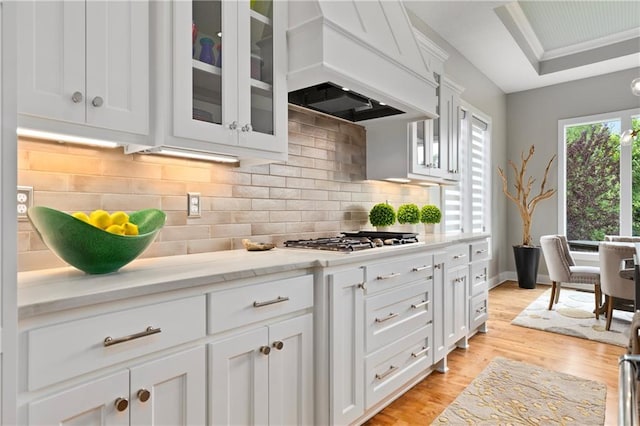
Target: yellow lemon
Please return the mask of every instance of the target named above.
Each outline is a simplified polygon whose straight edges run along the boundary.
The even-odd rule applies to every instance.
[[[114,224],[112,225],[111,225],[107,228],[105,230],[110,233],[119,235],[123,235],[125,234],[125,230],[123,226],[115,224]]]
[[[125,235],[138,235],[139,233],[138,226],[132,223],[128,222],[123,225]]]
[[[129,221],[129,217],[125,212],[121,211],[113,212],[110,216],[112,224],[121,225],[123,225]]]
[[[72,213],[72,216],[78,219],[88,223],[90,222],[90,218],[89,217],[86,213],[79,211],[77,212]]]
[[[101,229],[105,230],[112,224],[111,219],[109,213],[103,210],[94,210],[89,216],[91,224]]]

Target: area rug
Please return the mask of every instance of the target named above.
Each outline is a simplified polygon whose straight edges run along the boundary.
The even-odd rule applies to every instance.
[[[492,361],[434,421],[434,425],[588,425],[603,425],[605,417],[606,384],[584,379],[505,358],[496,357]]]
[[[594,307],[594,293],[582,292],[569,289],[561,289],[559,303],[555,304],[551,311],[547,310],[551,291],[550,288],[520,313],[510,324],[597,341],[624,347],[628,346],[630,325],[633,316],[632,312],[614,310],[612,322],[609,332],[605,329],[606,318],[601,314],[597,321],[593,313]]]

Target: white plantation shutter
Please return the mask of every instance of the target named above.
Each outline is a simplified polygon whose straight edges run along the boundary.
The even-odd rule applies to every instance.
[[[471,218],[471,232],[484,232],[488,229],[487,222],[487,215],[489,200],[487,196],[489,184],[487,173],[489,159],[487,158],[488,130],[488,124],[474,116],[471,121],[471,131],[472,135],[469,148],[470,162],[469,174],[470,180]]]
[[[464,232],[490,232],[490,178],[489,172],[490,160],[490,127],[489,120],[482,118],[469,108],[465,107],[461,110],[460,117],[459,138],[460,172],[461,180],[456,186],[442,186],[443,232],[450,234]]]

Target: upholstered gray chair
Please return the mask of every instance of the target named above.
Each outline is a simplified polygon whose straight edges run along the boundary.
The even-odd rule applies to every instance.
[[[552,290],[548,309],[551,310],[554,303],[558,302],[561,287],[561,283],[569,283],[594,284],[595,300],[595,318],[599,319],[601,304],[600,268],[591,266],[576,266],[573,258],[570,253],[569,246],[566,237],[561,235],[549,235],[541,237],[540,242],[547,267],[552,284]]]
[[[599,257],[601,276],[601,283],[602,291],[605,295],[605,304],[607,320],[606,323],[606,330],[609,330],[611,324],[614,299],[635,300],[635,286],[634,281],[620,277],[620,270],[624,260],[632,258],[635,252],[635,246],[628,242],[605,242],[599,243]]]

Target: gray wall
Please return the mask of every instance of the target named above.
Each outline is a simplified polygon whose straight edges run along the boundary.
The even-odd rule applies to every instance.
[[[444,66],[445,74],[452,80],[465,88],[461,97],[465,101],[492,118],[492,133],[491,150],[492,162],[491,167],[492,189],[491,211],[492,221],[492,261],[490,267],[490,276],[493,277],[506,270],[512,256],[511,251],[506,249],[508,245],[507,229],[504,225],[507,220],[507,207],[505,198],[502,194],[499,180],[495,171],[498,166],[503,167],[506,162],[507,154],[507,106],[505,93],[467,60],[452,46],[410,11],[408,11],[412,24],[427,37],[448,53],[449,57]]]
[[[507,137],[508,143],[506,153],[508,159],[517,160],[523,150],[527,150],[531,144],[535,144],[536,152],[529,169],[532,175],[541,178],[545,164],[551,156],[558,153],[558,139],[557,132],[558,120],[640,107],[640,98],[631,94],[630,85],[632,79],[640,76],[640,67],[614,73],[516,93],[507,94]],[[534,241],[538,241],[541,235],[557,233],[558,229],[557,217],[558,199],[556,195],[550,199],[542,201],[538,206],[533,216],[532,235]],[[507,209],[508,246],[521,243],[521,220],[512,202]],[[557,188],[557,161],[550,174],[549,179],[553,188]],[[513,259],[508,257],[508,270],[514,271]],[[541,261],[540,274],[546,274],[546,266]]]

